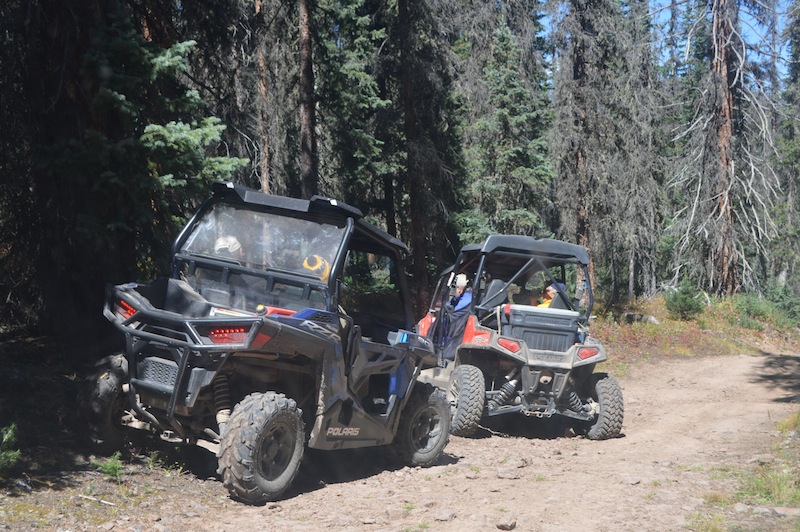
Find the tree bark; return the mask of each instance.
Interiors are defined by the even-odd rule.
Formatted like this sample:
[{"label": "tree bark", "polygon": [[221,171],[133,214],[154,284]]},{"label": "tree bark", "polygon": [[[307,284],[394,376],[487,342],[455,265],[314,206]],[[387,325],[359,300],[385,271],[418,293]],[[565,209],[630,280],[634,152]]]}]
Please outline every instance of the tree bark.
[{"label": "tree bark", "polygon": [[425,166],[420,157],[420,147],[422,140],[415,105],[415,95],[414,72],[412,57],[411,27],[408,0],[398,0],[399,29],[401,44],[401,91],[404,113],[404,130],[407,149],[407,163],[409,200],[410,204],[412,268],[415,288],[415,313],[426,307],[429,302],[428,277],[427,271],[426,206],[426,183],[422,170]]},{"label": "tree bark", "polygon": [[713,44],[712,70],[716,95],[714,106],[715,164],[712,189],[714,205],[712,216],[717,221],[718,233],[714,238],[709,257],[716,278],[718,291],[731,295],[739,288],[740,283],[736,245],[735,224],[733,208],[732,187],[734,176],[733,141],[733,129],[734,109],[732,88],[736,77],[732,64],[734,60],[730,44],[733,33],[733,23],[736,8],[732,0],[715,0],[712,6]]},{"label": "tree bark", "polygon": [[318,171],[318,156],[317,151],[314,83],[313,62],[311,32],[311,21],[310,0],[299,0],[299,7],[300,21],[299,25],[300,53],[300,141],[301,145],[300,164],[301,184],[303,197],[308,198],[319,192]]},{"label": "tree bark", "polygon": [[267,87],[268,71],[266,55],[266,50],[262,48],[258,52],[259,77],[258,84],[258,93],[259,97],[257,115],[259,139],[260,150],[258,163],[259,169],[260,190],[265,193],[270,193],[269,150],[269,138],[267,110],[268,92]]}]

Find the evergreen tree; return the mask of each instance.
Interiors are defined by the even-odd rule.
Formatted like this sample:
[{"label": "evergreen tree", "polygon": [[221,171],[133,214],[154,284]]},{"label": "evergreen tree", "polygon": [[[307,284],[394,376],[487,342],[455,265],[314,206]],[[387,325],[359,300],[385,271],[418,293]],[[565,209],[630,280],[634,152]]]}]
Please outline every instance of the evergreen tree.
[{"label": "evergreen tree", "polygon": [[607,170],[612,177],[606,198],[609,214],[595,228],[603,243],[602,248],[614,250],[610,257],[606,254],[607,265],[610,276],[611,296],[615,299],[625,293],[630,300],[639,295],[651,295],[657,291],[658,242],[663,232],[665,203],[665,197],[661,190],[665,180],[663,158],[666,146],[666,129],[662,127],[665,106],[664,89],[656,76],[652,51],[653,33],[648,12],[650,3],[640,0],[623,3],[624,17],[618,37],[620,61],[615,66],[609,96],[616,128],[616,142],[611,143]]},{"label": "evergreen tree", "polygon": [[378,127],[379,114],[392,112],[390,95],[382,94],[378,81],[379,50],[392,47],[386,42],[387,30],[385,20],[374,13],[378,7],[365,0],[346,2],[332,0],[320,2],[316,34],[319,38],[318,60],[318,96],[320,107],[320,121],[323,187],[329,193],[361,208],[365,212],[384,220],[390,233],[396,234],[395,205],[384,184],[387,179],[392,183],[401,170],[397,155],[387,150],[387,143],[379,137],[388,139],[392,131],[397,135],[400,116],[386,122],[394,127]]},{"label": "evergreen tree", "polygon": [[563,239],[583,245],[592,252],[594,261],[589,275],[595,277],[595,265],[610,263],[614,249],[602,249],[600,239],[595,240],[596,234],[604,224],[614,222],[621,206],[612,202],[615,176],[606,165],[618,154],[616,143],[619,127],[625,127],[616,121],[610,91],[619,72],[615,67],[621,61],[617,44],[617,35],[621,30],[621,14],[616,3],[605,0],[567,0],[563,2],[553,2],[550,7],[554,20],[555,63],[553,104],[555,115],[550,144],[557,175],[553,193],[560,215],[559,233]]},{"label": "evergreen tree", "polygon": [[[235,177],[243,183],[269,193],[301,196],[300,71],[297,59],[299,52],[299,17],[297,3],[277,0],[259,0],[253,3],[236,0],[223,0],[212,2],[183,2],[179,13],[167,8],[172,3],[161,0],[149,0],[144,7],[142,33],[148,33],[151,26],[162,27],[163,31],[152,33],[155,44],[166,46],[175,41],[193,40],[203,44],[189,58],[192,66],[186,82],[198,92],[210,110],[228,126],[221,139],[232,155],[250,159],[249,171]],[[155,6],[165,6],[161,11]]]},{"label": "evergreen tree", "polygon": [[[225,157],[210,157],[224,128],[216,119],[203,116],[201,101],[180,82],[193,42],[179,43],[164,49],[146,43],[131,24],[131,15],[124,5],[113,2],[83,6],[79,14],[61,5],[41,4],[26,29],[31,55],[25,71],[26,85],[41,85],[45,89],[31,98],[31,104],[47,110],[41,116],[31,149],[37,162],[31,173],[32,211],[24,214],[25,231],[14,236],[29,245],[23,250],[33,267],[44,306],[40,322],[50,330],[61,331],[81,320],[99,320],[104,283],[149,277],[164,268],[176,226],[207,192],[209,181],[227,177],[242,161]],[[68,51],[66,58],[51,51],[55,49]],[[61,68],[51,68],[56,54]]]},{"label": "evergreen tree", "polygon": [[501,22],[495,33],[491,57],[487,65],[483,78],[488,90],[488,113],[466,128],[464,138],[469,140],[471,147],[468,152],[470,189],[473,208],[458,217],[462,227],[460,236],[464,242],[479,242],[492,233],[531,234],[544,232],[544,211],[549,205],[545,193],[551,172],[544,141],[547,120],[546,103],[543,99],[543,87],[537,85],[532,89],[526,84],[515,39],[506,23]]},{"label": "evergreen tree", "polygon": [[625,292],[629,298],[641,293],[654,293],[656,283],[657,243],[660,233],[662,203],[659,191],[661,133],[658,126],[660,101],[650,51],[651,34],[646,3],[634,1],[622,5],[601,0],[553,3],[552,12],[559,15],[555,23],[556,69],[554,77],[554,106],[556,118],[550,141],[559,177],[553,188],[560,215],[560,234],[564,239],[578,242],[591,250],[595,267],[589,274],[602,276],[595,285],[608,287],[605,296],[615,299]]},{"label": "evergreen tree", "polygon": [[[672,230],[678,239],[676,278],[680,269],[711,292],[730,294],[744,287],[755,288],[759,282],[754,273],[754,262],[765,256],[765,245],[775,231],[769,208],[779,185],[769,157],[772,150],[772,130],[769,97],[753,73],[761,69],[747,57],[757,56],[764,43],[755,32],[743,33],[739,19],[740,9],[747,8],[757,15],[764,15],[772,9],[766,3],[732,0],[715,0],[709,3],[699,2],[693,6],[695,19],[686,38],[694,60],[686,75],[685,99],[689,104],[677,139],[680,143],[679,163],[672,173],[671,186],[681,191]],[[769,24],[768,17],[756,16],[750,24]]]},{"label": "evergreen tree", "polygon": [[314,78],[312,43],[312,9],[310,0],[299,0],[299,54],[300,66],[299,71],[300,107],[300,176],[302,197],[309,198],[318,193],[319,166],[317,144],[316,119],[316,100]]},{"label": "evergreen tree", "polygon": [[776,225],[781,228],[770,243],[771,271],[779,285],[790,287],[793,293],[800,294],[800,270],[798,270],[798,259],[800,255],[800,229],[797,222],[800,214],[800,119],[800,41],[800,7],[795,1],[789,5],[789,12],[785,32],[787,42],[788,56],[785,86],[783,94],[784,113],[779,132],[779,151],[782,157],[779,167],[779,172],[784,200],[777,203],[773,212]]},{"label": "evergreen tree", "polygon": [[454,103],[449,89],[452,63],[445,43],[440,40],[438,21],[429,3],[398,0],[397,26],[389,38],[396,38],[399,49],[399,103],[403,111],[403,128],[405,153],[405,190],[408,195],[407,207],[410,222],[402,234],[410,242],[413,262],[412,271],[416,288],[416,309],[423,310],[430,302],[430,265],[440,263],[442,254],[448,249],[442,243],[450,233],[447,220],[448,208],[454,204],[454,197],[459,188],[460,160],[454,118]]}]

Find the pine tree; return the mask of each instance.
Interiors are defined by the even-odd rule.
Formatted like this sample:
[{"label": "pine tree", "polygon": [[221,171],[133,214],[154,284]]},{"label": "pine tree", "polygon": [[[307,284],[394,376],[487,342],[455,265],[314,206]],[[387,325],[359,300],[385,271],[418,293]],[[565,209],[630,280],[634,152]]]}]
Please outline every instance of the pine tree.
[{"label": "pine tree", "polygon": [[452,63],[449,56],[449,50],[440,39],[439,22],[428,2],[413,2],[399,0],[396,33],[390,33],[389,38],[396,38],[399,51],[398,77],[399,97],[398,103],[403,111],[403,139],[406,156],[404,190],[408,195],[407,205],[409,224],[401,234],[410,243],[413,263],[412,271],[416,288],[416,309],[423,310],[430,303],[430,265],[441,264],[441,257],[448,249],[446,243],[451,232],[447,218],[449,208],[455,204],[454,197],[459,188],[460,167],[452,96],[449,91]]},{"label": "pine tree", "polygon": [[594,285],[606,287],[603,294],[614,300],[624,293],[629,297],[655,291],[658,240],[661,232],[661,196],[659,192],[660,170],[658,160],[662,144],[658,110],[661,106],[650,50],[651,34],[646,3],[634,1],[622,5],[604,0],[555,2],[550,9],[558,15],[554,31],[556,66],[553,103],[556,118],[550,141],[558,177],[554,182],[553,193],[560,215],[559,235],[563,238],[590,248],[595,264],[589,274],[596,277]]},{"label": "pine tree", "polygon": [[800,114],[800,10],[797,2],[792,2],[788,10],[790,14],[788,18],[785,31],[788,52],[787,71],[782,99],[784,106],[784,113],[779,132],[779,151],[782,156],[779,167],[779,172],[784,200],[777,203],[773,212],[776,225],[781,228],[770,243],[771,273],[779,285],[790,287],[793,293],[800,294],[800,270],[798,270],[798,257],[800,257],[800,229],[797,222],[800,211],[800,122],[798,118]]},{"label": "pine tree", "polygon": [[[99,319],[104,283],[127,281],[165,271],[171,240],[177,232],[175,222],[183,219],[207,193],[209,181],[229,176],[243,161],[213,154],[224,128],[216,118],[204,116],[201,100],[180,81],[186,71],[186,57],[194,43],[182,41],[164,49],[147,43],[136,30],[125,5],[110,3],[83,5],[80,14],[59,5],[41,6],[25,28],[30,60],[25,68],[26,85],[44,87],[31,98],[31,105],[47,110],[39,115],[36,135],[28,139],[37,162],[31,173],[32,211],[16,214],[26,220],[25,231],[15,236],[29,245],[23,250],[35,274],[44,309],[39,318],[47,330],[61,331],[79,321]],[[68,50],[67,56],[53,53],[53,49]],[[54,60],[61,68],[52,68]]]},{"label": "pine tree", "polygon": [[[772,130],[768,99],[762,85],[754,78],[754,63],[746,59],[757,54],[764,42],[743,32],[739,20],[739,12],[745,6],[757,11],[770,8],[764,3],[730,0],[715,0],[710,3],[701,2],[694,6],[695,13],[703,16],[693,22],[688,44],[696,60],[684,78],[691,84],[685,92],[689,110],[677,139],[682,145],[680,160],[671,180],[672,187],[683,190],[673,226],[679,240],[677,265],[711,292],[728,294],[757,285],[753,261],[766,253],[765,243],[772,237],[774,227],[770,214],[770,205],[779,185],[768,155],[772,149]],[[760,24],[768,19],[756,18],[755,23]]]},{"label": "pine tree", "polygon": [[542,234],[544,230],[544,211],[548,206],[545,190],[551,177],[551,172],[544,141],[547,119],[546,107],[542,97],[543,87],[526,85],[517,44],[507,24],[503,20],[495,31],[491,57],[483,74],[488,93],[487,103],[488,113],[465,130],[464,138],[469,142],[469,178],[473,208],[459,217],[462,226],[461,239],[467,242],[481,241],[491,233],[527,234]]},{"label": "pine tree", "polygon": [[312,9],[310,0],[299,0],[299,16],[300,106],[300,176],[302,197],[309,198],[318,193],[319,167],[317,144],[316,119],[316,101],[314,77],[312,43]]},{"label": "pine tree", "polygon": [[592,252],[594,260],[590,274],[594,278],[594,264],[610,264],[614,250],[601,247],[602,243],[595,235],[605,223],[612,223],[621,206],[611,201],[614,197],[613,174],[607,165],[618,152],[615,143],[618,136],[618,128],[624,126],[615,121],[615,112],[611,105],[613,99],[609,92],[618,73],[614,68],[621,61],[617,44],[617,32],[621,31],[621,14],[616,3],[605,0],[567,0],[551,3],[550,10],[557,17],[554,21],[555,63],[553,104],[555,115],[550,144],[557,177],[553,193],[560,215],[559,236],[588,248]]},{"label": "pine tree", "polygon": [[379,115],[393,112],[391,96],[381,92],[378,75],[381,53],[390,53],[391,47],[386,41],[387,32],[386,21],[375,14],[377,6],[365,0],[346,2],[332,0],[320,2],[317,20],[318,50],[318,95],[320,107],[320,120],[323,188],[330,194],[358,206],[366,213],[384,220],[390,233],[397,234],[394,200],[384,184],[387,180],[392,183],[401,170],[397,155],[386,149],[398,143],[390,141],[392,135],[398,135],[399,114],[385,123],[395,127],[379,126]]}]

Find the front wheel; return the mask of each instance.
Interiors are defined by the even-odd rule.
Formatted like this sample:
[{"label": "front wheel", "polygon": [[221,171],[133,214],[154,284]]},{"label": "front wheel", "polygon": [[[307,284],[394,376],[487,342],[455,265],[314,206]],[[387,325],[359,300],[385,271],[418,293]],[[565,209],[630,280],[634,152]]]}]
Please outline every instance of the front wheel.
[{"label": "front wheel", "polygon": [[441,454],[449,439],[450,423],[450,408],[444,393],[427,383],[417,383],[414,388],[407,404],[401,414],[401,418],[393,447],[399,458],[407,465],[427,467],[433,465]]},{"label": "front wheel", "polygon": [[473,365],[463,364],[454,368],[450,378],[447,393],[447,398],[450,406],[451,418],[451,434],[458,436],[471,436],[477,429],[483,414],[485,399],[485,388],[483,372]]},{"label": "front wheel", "polygon": [[624,407],[622,391],[617,380],[612,375],[602,374],[592,374],[587,383],[584,398],[595,410],[595,418],[581,426],[586,437],[591,440],[603,440],[617,437],[621,431],[624,415]]},{"label": "front wheel", "polygon": [[93,451],[99,454],[109,454],[121,448],[126,439],[126,431],[122,423],[122,418],[125,412],[126,399],[123,387],[128,377],[127,359],[121,353],[103,358],[95,366],[95,371],[82,382],[78,397],[78,408],[82,426],[81,437],[86,440]]},{"label": "front wheel", "polygon": [[227,424],[218,452],[219,465],[218,472],[222,477],[224,484],[233,498],[249,504],[261,504],[279,497],[291,484],[298,473],[304,450],[304,425],[301,411],[293,400],[274,392],[253,393],[236,405]]}]

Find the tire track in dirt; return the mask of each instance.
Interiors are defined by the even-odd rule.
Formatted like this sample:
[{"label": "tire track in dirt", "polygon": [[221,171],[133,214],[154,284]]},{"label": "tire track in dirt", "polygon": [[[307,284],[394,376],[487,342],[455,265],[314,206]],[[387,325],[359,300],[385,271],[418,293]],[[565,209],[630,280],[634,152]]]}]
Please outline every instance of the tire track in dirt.
[{"label": "tire track in dirt", "polygon": [[[260,507],[246,507],[228,500],[220,484],[219,495],[206,510],[196,515],[163,516],[158,522],[166,530],[183,529],[236,531],[263,528],[294,530],[432,530],[453,531],[507,529],[538,531],[591,530],[685,530],[696,516],[720,512],[705,503],[705,495],[735,492],[735,481],[723,472],[732,467],[744,467],[769,453],[780,440],[774,424],[797,410],[800,397],[797,356],[721,356],[664,361],[645,365],[633,365],[630,374],[619,379],[624,392],[626,412],[622,438],[597,442],[574,437],[554,437],[541,429],[543,423],[518,417],[508,435],[484,430],[474,438],[452,437],[442,464],[428,469],[394,469],[382,454],[371,451],[317,454],[286,499]],[[769,530],[793,530],[800,519],[748,513],[734,514],[732,510],[725,516],[728,524],[739,522]]]}]

